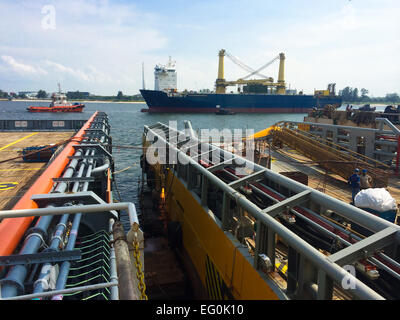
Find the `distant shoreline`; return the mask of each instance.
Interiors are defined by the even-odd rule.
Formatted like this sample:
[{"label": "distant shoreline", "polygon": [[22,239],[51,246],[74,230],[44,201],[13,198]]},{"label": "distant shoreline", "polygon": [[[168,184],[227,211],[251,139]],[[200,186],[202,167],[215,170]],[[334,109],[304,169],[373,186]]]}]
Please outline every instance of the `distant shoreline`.
[{"label": "distant shoreline", "polygon": [[394,105],[398,103],[388,102],[375,102],[377,103],[371,102],[367,103],[363,102],[342,102],[342,105],[363,105],[367,104],[377,106],[383,106]]},{"label": "distant shoreline", "polygon": [[[99,100],[82,100],[76,99],[78,100],[71,100],[74,104],[74,102],[89,103],[109,103],[128,104],[146,104],[146,102],[144,101],[121,101]],[[53,100],[49,99],[39,99],[35,100],[29,99],[12,99],[11,101],[28,102],[33,102],[31,103],[40,102],[47,102],[49,103]],[[368,102],[368,104],[376,106],[381,106],[396,105],[399,103],[387,102]],[[342,105],[364,105],[367,103],[365,102],[342,102]],[[0,101],[10,101],[9,99],[0,98]]]},{"label": "distant shoreline", "polygon": [[[145,102],[143,101],[119,101],[99,100],[86,100],[88,101],[82,100],[75,100],[71,102],[93,103],[113,103],[132,104],[145,104]],[[30,102],[34,103],[39,102],[49,102],[49,103],[53,100],[49,99],[39,99],[35,100],[27,99],[13,99],[10,101],[21,102]],[[0,101],[9,101],[11,100],[5,99],[0,99]]]}]

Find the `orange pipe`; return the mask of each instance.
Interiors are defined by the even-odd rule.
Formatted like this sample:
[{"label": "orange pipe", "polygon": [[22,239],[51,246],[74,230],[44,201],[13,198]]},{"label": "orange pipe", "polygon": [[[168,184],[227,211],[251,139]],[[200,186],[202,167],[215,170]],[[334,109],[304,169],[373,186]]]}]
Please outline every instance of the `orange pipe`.
[{"label": "orange pipe", "polygon": [[[61,152],[45,170],[13,208],[13,210],[22,209],[33,209],[38,208],[37,204],[31,200],[32,195],[37,194],[44,194],[49,193],[53,185],[53,181],[52,178],[60,177],[69,162],[68,156],[72,156],[75,152],[74,145],[77,145],[78,140],[82,140],[85,130],[88,129],[98,113],[97,110],[78,132],[74,137],[74,141],[69,142]],[[30,225],[34,218],[35,217],[25,217],[23,218],[8,218],[1,221],[0,226],[0,256],[9,255],[13,253],[25,232]]]},{"label": "orange pipe", "polygon": [[108,167],[107,174],[107,183],[106,198],[106,202],[111,203],[111,181],[110,174],[110,170]]}]

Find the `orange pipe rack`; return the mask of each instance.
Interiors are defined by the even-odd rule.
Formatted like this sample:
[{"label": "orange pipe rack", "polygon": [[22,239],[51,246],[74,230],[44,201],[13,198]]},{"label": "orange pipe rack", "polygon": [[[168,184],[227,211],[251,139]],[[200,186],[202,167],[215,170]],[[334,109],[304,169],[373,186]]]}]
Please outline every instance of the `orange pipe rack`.
[{"label": "orange pipe rack", "polygon": [[[53,178],[61,177],[60,176],[69,162],[69,156],[73,155],[75,151],[73,147],[75,145],[82,139],[86,129],[88,129],[99,111],[96,111],[83,126],[73,138],[73,141],[69,142],[62,151],[45,170],[13,208],[13,210],[20,209],[33,209],[38,208],[37,204],[31,200],[31,196],[35,194],[44,194],[50,192],[53,185]],[[12,254],[27,229],[30,225],[34,218],[35,217],[26,217],[24,218],[12,218],[4,219],[0,224],[0,256],[8,255]]]}]

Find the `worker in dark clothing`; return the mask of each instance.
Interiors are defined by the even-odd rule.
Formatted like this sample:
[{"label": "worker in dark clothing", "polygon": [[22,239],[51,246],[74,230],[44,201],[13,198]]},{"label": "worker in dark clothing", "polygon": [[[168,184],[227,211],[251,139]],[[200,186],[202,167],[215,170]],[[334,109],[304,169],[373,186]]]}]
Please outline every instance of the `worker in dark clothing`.
[{"label": "worker in dark clothing", "polygon": [[353,109],[352,111],[352,106],[351,106],[348,104],[346,108],[346,114],[348,121],[351,117],[352,113]]},{"label": "worker in dark clothing", "polygon": [[352,202],[354,205],[354,199],[356,195],[360,190],[360,182],[359,169],[355,169],[355,173],[351,176],[350,177],[348,182],[351,187],[352,191]]}]

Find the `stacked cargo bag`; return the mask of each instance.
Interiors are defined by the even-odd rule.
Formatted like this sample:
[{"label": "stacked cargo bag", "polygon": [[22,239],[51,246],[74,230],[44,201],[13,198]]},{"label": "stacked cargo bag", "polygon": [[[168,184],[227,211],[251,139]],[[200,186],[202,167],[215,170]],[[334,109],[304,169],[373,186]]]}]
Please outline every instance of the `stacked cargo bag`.
[{"label": "stacked cargo bag", "polygon": [[51,145],[27,147],[22,150],[23,160],[26,162],[48,162],[58,147],[52,144]]},{"label": "stacked cargo bag", "polygon": [[397,212],[397,205],[395,200],[386,189],[382,188],[370,188],[360,191],[355,197],[355,206],[361,208],[366,211],[376,215],[380,217],[395,224]]}]

